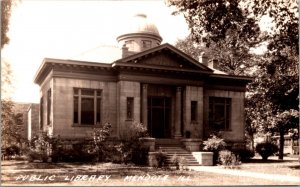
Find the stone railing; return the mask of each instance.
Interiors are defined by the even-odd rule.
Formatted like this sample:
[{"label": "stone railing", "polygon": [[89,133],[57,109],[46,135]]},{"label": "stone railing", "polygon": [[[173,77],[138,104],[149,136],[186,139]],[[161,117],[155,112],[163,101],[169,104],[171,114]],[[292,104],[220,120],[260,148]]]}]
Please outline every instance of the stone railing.
[{"label": "stone railing", "polygon": [[144,148],[148,148],[149,151],[155,151],[155,138],[147,137],[141,137],[143,138],[139,138],[139,140]]},{"label": "stone railing", "polygon": [[200,151],[200,147],[202,143],[202,139],[190,138],[188,139],[181,139],[182,144],[184,145],[185,149],[192,152],[196,151]]}]

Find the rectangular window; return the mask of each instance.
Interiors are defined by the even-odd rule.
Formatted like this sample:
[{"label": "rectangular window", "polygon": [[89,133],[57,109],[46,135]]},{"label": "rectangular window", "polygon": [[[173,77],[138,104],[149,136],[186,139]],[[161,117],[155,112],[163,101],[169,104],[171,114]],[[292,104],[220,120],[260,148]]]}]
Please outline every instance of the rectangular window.
[{"label": "rectangular window", "polygon": [[191,101],[191,121],[197,121],[197,101]]},{"label": "rectangular window", "polygon": [[128,120],[132,120],[133,118],[133,110],[134,98],[132,97],[127,97],[127,118]]},{"label": "rectangular window", "polygon": [[216,130],[230,130],[230,126],[231,106],[231,98],[215,97],[210,97],[209,100],[209,125],[211,129]]},{"label": "rectangular window", "polygon": [[44,106],[43,101],[43,97],[41,97],[40,100],[40,130],[44,129],[43,128],[43,108]]},{"label": "rectangular window", "polygon": [[133,44],[134,46],[133,41],[134,40],[132,40],[125,41],[125,44],[129,51],[132,51],[133,49]]},{"label": "rectangular window", "polygon": [[144,49],[148,49],[152,47],[152,41],[148,40],[142,40],[142,45]]},{"label": "rectangular window", "polygon": [[89,125],[100,124],[101,120],[101,98],[102,92],[101,90],[87,89],[74,88],[73,107],[74,111],[73,112],[73,120],[74,124],[87,125]]},{"label": "rectangular window", "polygon": [[50,125],[51,123],[51,93],[52,95],[51,90],[50,88],[47,93],[47,125]]}]

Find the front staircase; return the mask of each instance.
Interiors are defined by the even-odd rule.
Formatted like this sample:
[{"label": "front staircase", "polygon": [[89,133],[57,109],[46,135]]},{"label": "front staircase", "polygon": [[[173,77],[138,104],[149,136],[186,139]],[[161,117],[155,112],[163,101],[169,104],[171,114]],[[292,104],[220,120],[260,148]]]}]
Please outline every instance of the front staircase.
[{"label": "front staircase", "polygon": [[156,146],[155,146],[157,151],[161,151],[167,155],[167,165],[174,165],[171,163],[171,159],[175,154],[179,157],[183,157],[185,160],[184,165],[187,166],[200,166],[199,162],[198,162],[190,152],[184,149],[180,141],[181,140],[171,139],[156,139],[155,141]]}]

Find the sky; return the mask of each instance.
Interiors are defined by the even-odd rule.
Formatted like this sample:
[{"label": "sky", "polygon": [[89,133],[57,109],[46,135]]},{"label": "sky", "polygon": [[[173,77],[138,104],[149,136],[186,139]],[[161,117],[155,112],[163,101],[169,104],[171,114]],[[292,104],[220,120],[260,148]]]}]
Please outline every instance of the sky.
[{"label": "sky", "polygon": [[33,80],[36,73],[44,58],[54,58],[69,59],[93,48],[103,45],[117,45],[116,37],[122,33],[122,28],[126,27],[126,24],[132,16],[138,13],[145,13],[149,19],[155,23],[163,39],[163,43],[168,43],[173,44],[179,39],[185,38],[189,33],[188,27],[182,15],[176,16],[171,15],[173,9],[165,5],[163,0],[133,1],[101,0],[62,0],[58,1],[50,0],[22,0],[13,9],[10,21],[10,29],[8,33],[10,40],[9,44],[5,46],[1,52],[1,58],[9,62],[11,66],[13,74],[13,87],[12,100],[18,102],[24,102],[39,103],[39,86],[34,84]]},{"label": "sky", "polygon": [[[22,0],[13,8],[10,22],[10,26],[8,34],[10,40],[9,44],[5,45],[1,53],[1,60],[9,61],[13,74],[12,84],[14,88],[11,97],[13,101],[20,102],[25,102],[38,103],[40,98],[38,85],[34,84],[33,80],[36,73],[44,58],[74,59],[84,53],[100,46],[117,46],[116,36],[122,34],[122,30],[135,14],[140,13],[144,13],[157,27],[163,39],[162,43],[169,43],[174,45],[177,40],[185,38],[190,33],[186,21],[182,15],[172,16],[171,14],[175,7],[169,7],[165,5],[164,0],[100,0]],[[270,19],[266,18],[261,20],[261,25],[266,25],[270,24]],[[256,51],[260,52],[266,50],[264,46]]]}]

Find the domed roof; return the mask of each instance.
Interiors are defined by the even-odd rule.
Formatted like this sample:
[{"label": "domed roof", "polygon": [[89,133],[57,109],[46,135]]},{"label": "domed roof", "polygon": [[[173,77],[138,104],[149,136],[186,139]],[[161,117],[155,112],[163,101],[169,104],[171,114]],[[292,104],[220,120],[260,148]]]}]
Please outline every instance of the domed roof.
[{"label": "domed roof", "polygon": [[136,14],[129,22],[124,29],[121,35],[129,34],[142,33],[154,35],[160,38],[162,38],[161,37],[155,24],[148,20],[146,15],[144,14]]}]

